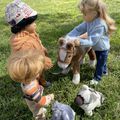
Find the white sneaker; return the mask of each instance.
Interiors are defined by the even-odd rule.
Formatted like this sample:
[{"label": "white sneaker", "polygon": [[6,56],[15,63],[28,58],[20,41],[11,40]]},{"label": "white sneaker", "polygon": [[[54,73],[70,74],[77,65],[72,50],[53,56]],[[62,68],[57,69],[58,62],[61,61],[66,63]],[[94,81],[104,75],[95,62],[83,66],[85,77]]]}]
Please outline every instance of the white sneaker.
[{"label": "white sneaker", "polygon": [[90,81],[90,85],[97,85],[99,82],[93,79]]}]

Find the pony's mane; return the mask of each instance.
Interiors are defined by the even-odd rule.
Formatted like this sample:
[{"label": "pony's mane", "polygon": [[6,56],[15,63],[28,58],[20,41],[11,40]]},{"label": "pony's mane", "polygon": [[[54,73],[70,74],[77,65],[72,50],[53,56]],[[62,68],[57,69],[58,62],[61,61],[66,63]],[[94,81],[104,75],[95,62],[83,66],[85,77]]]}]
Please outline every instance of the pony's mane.
[{"label": "pony's mane", "polygon": [[79,38],[80,37],[68,36],[68,35],[64,37],[64,38],[66,42],[69,41],[73,41]]}]

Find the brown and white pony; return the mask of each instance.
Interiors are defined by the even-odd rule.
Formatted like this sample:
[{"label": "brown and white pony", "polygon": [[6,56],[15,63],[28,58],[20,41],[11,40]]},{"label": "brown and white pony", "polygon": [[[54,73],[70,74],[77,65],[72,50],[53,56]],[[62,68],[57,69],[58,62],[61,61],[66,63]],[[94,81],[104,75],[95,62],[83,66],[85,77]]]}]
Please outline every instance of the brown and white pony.
[{"label": "brown and white pony", "polygon": [[64,70],[68,68],[67,67],[71,65],[73,72],[73,77],[72,82],[75,84],[79,84],[80,80],[80,62],[83,58],[87,52],[89,52],[90,64],[94,64],[93,63],[95,64],[95,61],[96,57],[94,51],[93,52],[92,48],[88,48],[88,47],[86,48],[80,45],[80,41],[79,38],[75,37],[63,37],[59,38],[59,44],[58,57],[57,62],[58,66]]}]

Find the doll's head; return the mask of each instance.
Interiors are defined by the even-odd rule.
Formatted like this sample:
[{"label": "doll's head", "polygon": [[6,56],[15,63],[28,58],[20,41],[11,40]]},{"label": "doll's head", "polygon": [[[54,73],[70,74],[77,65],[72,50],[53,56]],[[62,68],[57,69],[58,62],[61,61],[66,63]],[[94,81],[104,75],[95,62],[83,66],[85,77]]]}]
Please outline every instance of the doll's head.
[{"label": "doll's head", "polygon": [[24,29],[25,29],[25,27],[29,25],[35,21],[37,17],[37,12],[34,10],[29,6],[23,2],[20,1],[22,0],[14,0],[14,1],[6,6],[5,12],[5,16],[6,20],[11,26],[11,32],[16,34],[17,33]]},{"label": "doll's head", "polygon": [[27,51],[21,51],[11,54],[11,55],[8,60],[8,72],[10,76],[14,81],[26,84],[31,82],[31,81],[35,80],[37,76],[41,74],[44,68],[44,60],[43,56],[40,55],[39,51],[35,50],[31,50]]},{"label": "doll's head", "polygon": [[95,18],[99,16],[98,10],[97,6],[98,8],[98,4],[97,1],[99,0],[81,0],[81,1],[78,6],[83,15],[84,20],[88,22],[90,22],[94,20]]},{"label": "doll's head", "polygon": [[108,33],[110,33],[116,30],[115,23],[113,19],[108,15],[106,5],[102,0],[81,0],[79,4],[78,3],[78,7],[83,14],[83,17],[85,21],[90,22],[94,20],[95,18],[99,17],[104,20],[105,20],[106,24],[107,22],[108,28]]}]

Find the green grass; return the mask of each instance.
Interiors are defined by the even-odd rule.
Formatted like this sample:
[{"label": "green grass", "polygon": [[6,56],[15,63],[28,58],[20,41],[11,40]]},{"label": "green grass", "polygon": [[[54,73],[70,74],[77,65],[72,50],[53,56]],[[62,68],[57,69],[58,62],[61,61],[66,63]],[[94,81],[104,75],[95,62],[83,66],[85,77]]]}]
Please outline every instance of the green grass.
[{"label": "green grass", "polygon": [[[96,87],[95,89],[100,91],[104,94],[106,98],[104,104],[99,108],[95,109],[93,117],[87,117],[80,108],[73,103],[76,95],[78,91],[82,84],[88,84],[90,79],[91,79],[94,72],[94,70],[91,70],[87,64],[84,64],[81,68],[81,83],[77,86],[71,83],[71,78],[72,80],[71,74],[65,77],[54,76],[48,73],[46,75],[47,79],[51,81],[53,85],[49,89],[45,89],[45,94],[50,93],[55,93],[55,100],[69,105],[75,110],[76,114],[76,120],[120,120],[120,40],[120,6],[120,0],[105,0],[106,4],[107,3],[110,15],[115,19],[117,26],[117,30],[111,39],[111,48],[108,60],[109,76],[103,78],[101,84]],[[78,0],[26,0],[24,1],[33,7],[32,8],[38,11],[37,27],[38,25],[37,31],[39,34],[43,44],[48,48],[50,57],[55,64],[57,53],[57,42],[58,38],[64,35],[71,30],[82,21],[82,18],[78,11],[77,6]],[[6,23],[4,19],[4,12],[6,4],[13,0],[0,0],[0,120],[32,120],[32,115],[22,97],[22,93],[21,91],[20,84],[15,82],[11,80],[6,70],[6,62],[8,57],[10,53],[9,38],[11,34],[10,29]],[[47,118],[49,120],[52,114],[51,109],[51,105],[48,109]],[[87,61],[87,56],[86,59]]]}]

